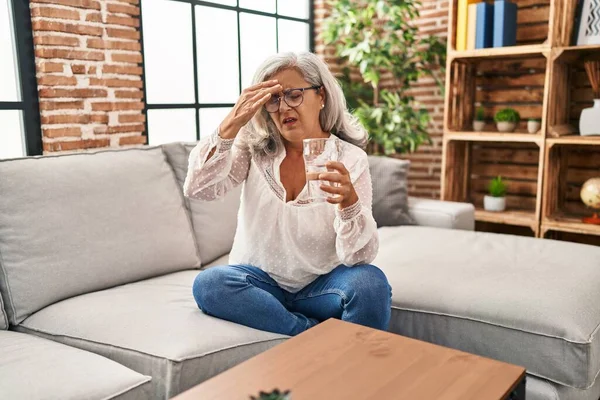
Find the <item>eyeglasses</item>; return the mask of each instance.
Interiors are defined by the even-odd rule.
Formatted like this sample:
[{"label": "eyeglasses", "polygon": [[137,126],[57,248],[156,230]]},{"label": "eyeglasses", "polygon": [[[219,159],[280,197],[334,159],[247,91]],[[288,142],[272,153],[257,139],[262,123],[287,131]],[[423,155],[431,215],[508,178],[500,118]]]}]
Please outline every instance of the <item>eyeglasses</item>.
[{"label": "eyeglasses", "polygon": [[314,86],[302,88],[297,88],[289,89],[284,91],[282,96],[276,94],[271,97],[264,106],[267,112],[272,113],[279,111],[280,106],[280,102],[282,98],[288,106],[293,108],[301,105],[303,101],[304,90],[317,90],[321,88],[320,84],[318,86]]}]

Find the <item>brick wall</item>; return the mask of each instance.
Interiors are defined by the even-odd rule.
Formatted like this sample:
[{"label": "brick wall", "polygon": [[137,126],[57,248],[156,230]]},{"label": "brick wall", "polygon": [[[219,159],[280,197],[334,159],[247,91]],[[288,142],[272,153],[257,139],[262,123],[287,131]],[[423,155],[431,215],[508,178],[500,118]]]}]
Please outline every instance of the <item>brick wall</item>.
[{"label": "brick wall", "polygon": [[[402,158],[411,160],[411,166],[409,174],[409,193],[413,196],[432,198],[440,198],[441,165],[443,120],[443,98],[440,90],[432,79],[422,79],[413,86],[411,92],[422,107],[428,109],[432,118],[432,124],[429,132],[433,142],[432,145],[421,146],[416,153],[409,155],[402,155]],[[415,22],[422,32],[426,34],[435,34],[441,37],[447,37],[448,11],[448,0],[423,0],[420,9],[421,18]],[[340,68],[337,64],[333,48],[324,46],[320,33],[323,28],[323,21],[327,14],[326,0],[315,0],[315,31],[316,41],[315,51],[325,59],[334,73],[340,73]],[[384,87],[386,79],[381,79]]]},{"label": "brick wall", "polygon": [[138,0],[107,1],[85,0],[32,0],[30,4],[35,48],[38,87],[40,103],[44,153],[114,146],[121,146],[145,144],[144,127],[142,80],[139,9]]}]

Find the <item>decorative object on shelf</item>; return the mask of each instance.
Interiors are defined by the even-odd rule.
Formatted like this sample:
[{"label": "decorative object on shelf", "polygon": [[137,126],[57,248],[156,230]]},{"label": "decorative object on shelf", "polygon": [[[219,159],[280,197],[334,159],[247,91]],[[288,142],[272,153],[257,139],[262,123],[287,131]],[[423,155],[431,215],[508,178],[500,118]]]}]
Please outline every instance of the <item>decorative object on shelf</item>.
[{"label": "decorative object on shelf", "polygon": [[520,121],[520,114],[515,110],[511,108],[506,108],[497,112],[494,118],[495,123],[496,121],[498,131],[506,133],[513,132]]},{"label": "decorative object on shelf", "polygon": [[[581,199],[585,205],[589,207],[600,211],[600,177],[596,178],[592,178],[586,181],[583,185],[580,194]],[[581,220],[585,223],[594,224],[600,225],[600,217],[597,212],[594,212],[593,216],[589,217],[585,217]]]},{"label": "decorative object on shelf", "polygon": [[[584,136],[593,135],[600,135],[600,123],[599,125],[600,117],[600,61],[584,61],[585,68],[593,90],[594,96],[594,107],[583,109],[582,111],[579,124],[580,134]],[[600,18],[600,3],[598,3],[598,8],[597,12]]]},{"label": "decorative object on shelf", "polygon": [[503,47],[516,45],[517,17],[517,12],[518,8],[516,4],[508,0],[496,0],[494,4],[494,16],[493,27],[494,31],[493,38],[493,47]]},{"label": "decorative object on shelf", "polygon": [[474,132],[481,132],[484,130],[485,124],[485,112],[483,108],[484,107],[478,107],[475,113],[475,117],[473,123],[473,128]]},{"label": "decorative object on shelf", "polygon": [[[423,77],[431,77],[443,93],[447,47],[445,41],[434,35],[422,35],[412,22],[419,17],[420,0],[391,1],[369,0],[354,1],[344,0],[331,3],[331,12],[324,22],[324,42],[335,49],[335,54],[340,64],[344,64],[361,74],[354,82],[350,79],[340,80],[346,99],[356,99],[358,104],[352,111],[369,133],[369,144],[366,150],[371,154],[387,154],[413,152],[423,143],[432,143],[429,133],[431,129],[431,117],[425,106],[417,103],[410,92],[411,86]],[[385,78],[387,90],[380,87],[383,73],[392,75]],[[369,89],[371,95],[366,98],[364,89]]]},{"label": "decorative object on shelf", "polygon": [[581,11],[581,16],[579,20],[578,32],[577,45],[587,45],[600,44],[600,0],[582,0],[583,3]]},{"label": "decorative object on shelf", "polygon": [[250,397],[250,400],[291,400],[291,395],[289,390],[282,392],[278,389],[275,389],[271,392],[265,392],[261,391],[258,396],[259,397],[253,396]]},{"label": "decorative object on shelf", "polygon": [[540,129],[541,125],[541,119],[531,118],[528,120],[527,128],[529,133],[533,134],[537,133]]},{"label": "decorative object on shelf", "polygon": [[493,36],[494,32],[493,28],[494,18],[494,7],[493,3],[484,2],[477,3],[476,22],[475,47],[477,49],[493,47]]},{"label": "decorative object on shelf", "polygon": [[491,211],[500,212],[506,210],[506,201],[505,197],[506,191],[506,185],[500,175],[490,181],[488,188],[490,194],[484,196],[484,209],[487,211]]}]

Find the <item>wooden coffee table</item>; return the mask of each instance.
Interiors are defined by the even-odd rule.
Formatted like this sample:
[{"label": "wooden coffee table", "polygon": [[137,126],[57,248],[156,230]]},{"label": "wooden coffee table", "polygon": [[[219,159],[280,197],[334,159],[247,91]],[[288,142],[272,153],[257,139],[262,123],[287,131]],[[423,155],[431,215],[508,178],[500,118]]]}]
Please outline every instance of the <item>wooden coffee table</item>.
[{"label": "wooden coffee table", "polygon": [[262,391],[291,390],[291,400],[393,399],[480,400],[525,399],[525,370],[520,367],[396,335],[337,320],[331,319],[273,348],[250,359],[176,397],[177,400],[206,400],[211,399],[246,400]]}]

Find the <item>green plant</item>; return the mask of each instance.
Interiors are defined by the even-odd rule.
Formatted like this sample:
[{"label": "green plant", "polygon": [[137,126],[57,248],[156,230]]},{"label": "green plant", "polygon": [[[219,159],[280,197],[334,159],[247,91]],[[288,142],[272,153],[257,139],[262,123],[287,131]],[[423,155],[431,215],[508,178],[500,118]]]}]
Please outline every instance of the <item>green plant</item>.
[{"label": "green plant", "polygon": [[271,392],[265,392],[261,391],[258,396],[259,397],[251,396],[250,399],[253,400],[289,400],[290,398],[290,390],[281,393],[279,389],[275,389]]},{"label": "green plant", "polygon": [[[340,0],[330,1],[331,13],[325,22],[324,40],[327,45],[335,45],[336,55],[342,62],[359,70],[363,82],[352,83],[348,74],[340,80],[349,106],[354,114],[369,131],[374,151],[389,154],[399,152],[415,151],[421,143],[430,143],[428,132],[430,120],[428,112],[418,107],[414,99],[408,92],[412,83],[424,76],[431,76],[443,92],[442,78],[445,72],[446,46],[438,37],[421,35],[413,22],[419,15],[420,0]],[[394,80],[393,84],[386,82],[387,91],[381,88],[381,77],[384,72],[390,72]],[[369,87],[372,96],[367,99],[365,87]]]},{"label": "green plant", "polygon": [[476,109],[474,121],[485,121],[485,111],[483,107],[479,107]]},{"label": "green plant", "polygon": [[506,185],[503,180],[501,176],[498,176],[490,181],[488,188],[490,195],[494,197],[504,197],[506,193]]},{"label": "green plant", "polygon": [[506,108],[497,112],[495,116],[494,117],[494,121],[497,122],[511,122],[516,123],[520,122],[520,114],[515,110],[511,108]]},{"label": "green plant", "polygon": [[539,118],[529,118],[528,121],[537,122],[541,122],[541,119]]}]

